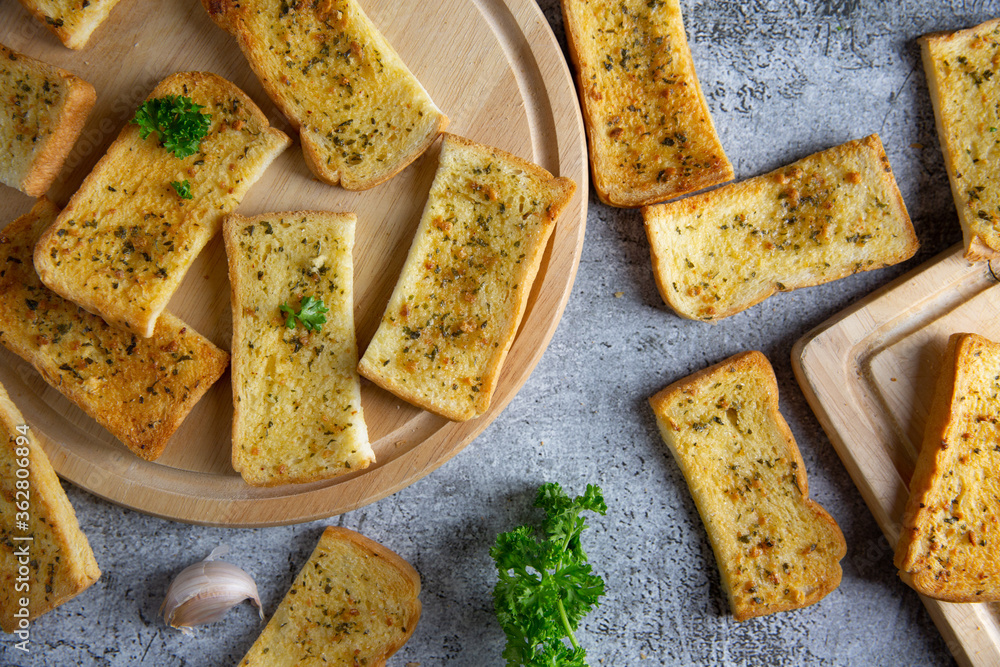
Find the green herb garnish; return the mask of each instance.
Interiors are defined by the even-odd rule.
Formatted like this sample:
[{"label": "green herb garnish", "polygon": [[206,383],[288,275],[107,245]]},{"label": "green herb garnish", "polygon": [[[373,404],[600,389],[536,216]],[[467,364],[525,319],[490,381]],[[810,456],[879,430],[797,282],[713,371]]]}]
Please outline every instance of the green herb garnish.
[{"label": "green herb garnish", "polygon": [[[547,515],[540,528],[546,539],[537,541],[533,527],[525,525],[499,535],[490,553],[497,566],[499,578],[494,590],[494,608],[507,637],[507,644],[503,654],[509,666],[523,665],[533,667],[551,666],[586,667],[586,654],[573,634],[582,618],[597,604],[604,591],[604,581],[592,573],[579,538],[586,526],[580,514],[584,509],[604,515],[607,509],[600,488],[588,484],[585,494],[572,499],[555,482],[540,486],[534,505],[543,508]],[[570,646],[563,641],[568,637]]]},{"label": "green herb garnish", "polygon": [[172,181],[171,185],[174,189],[179,197],[183,199],[194,199],[190,191],[190,185],[189,181],[185,179],[184,181]]},{"label": "green herb garnish", "polygon": [[284,324],[288,328],[296,328],[295,320],[297,320],[303,325],[306,330],[320,331],[322,325],[327,321],[324,313],[329,312],[329,310],[322,301],[311,296],[306,296],[301,300],[299,311],[295,312],[286,302],[280,305],[280,310],[289,314]]},{"label": "green herb garnish", "polygon": [[190,98],[182,96],[168,96],[148,100],[140,106],[131,122],[140,126],[140,137],[145,140],[152,132],[157,132],[162,146],[179,158],[185,158],[197,152],[201,141],[206,135],[210,127],[210,115],[201,113],[203,106],[195,104]]}]

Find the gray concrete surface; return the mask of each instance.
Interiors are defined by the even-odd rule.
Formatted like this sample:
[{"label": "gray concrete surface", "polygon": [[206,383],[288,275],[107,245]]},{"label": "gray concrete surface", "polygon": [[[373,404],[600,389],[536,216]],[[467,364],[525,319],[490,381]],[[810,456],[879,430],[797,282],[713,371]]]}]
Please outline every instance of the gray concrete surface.
[{"label": "gray concrete surface", "polygon": [[[683,0],[688,37],[717,128],[739,179],[756,175],[824,148],[874,132],[881,134],[923,248],[906,264],[775,297],[715,326],[678,319],[662,304],[654,283],[639,213],[607,208],[591,194],[587,238],[573,294],[552,343],[528,383],[499,419],[463,452],[430,476],[393,496],[340,517],[297,526],[251,530],[196,527],[155,519],[108,504],[74,487],[67,490],[105,574],[88,593],[36,622],[30,656],[14,652],[9,637],[0,638],[0,665],[235,665],[258,634],[257,616],[246,604],[191,639],[163,626],[156,613],[173,574],[223,542],[234,548],[230,559],[256,576],[266,610],[272,612],[326,524],[347,525],[381,542],[408,559],[422,575],[424,613],[415,635],[390,665],[500,665],[504,639],[490,606],[495,574],[487,552],[497,533],[538,517],[529,506],[538,484],[557,480],[573,493],[592,482],[603,486],[610,510],[584,537],[591,561],[607,583],[607,596],[578,633],[593,665],[946,665],[954,661],[916,595],[898,581],[888,546],[793,378],[789,350],[807,331],[883,284],[960,240],[915,39],[921,33],[972,25],[1000,13],[1000,3],[975,1],[771,0]],[[812,496],[838,520],[848,542],[842,585],[820,603],[804,610],[736,623],[729,614],[711,549],[682,477],[662,445],[645,398],[669,382],[746,348],[763,350],[780,378],[781,405],[806,461]],[[557,0],[539,0],[552,29],[566,48]]]}]

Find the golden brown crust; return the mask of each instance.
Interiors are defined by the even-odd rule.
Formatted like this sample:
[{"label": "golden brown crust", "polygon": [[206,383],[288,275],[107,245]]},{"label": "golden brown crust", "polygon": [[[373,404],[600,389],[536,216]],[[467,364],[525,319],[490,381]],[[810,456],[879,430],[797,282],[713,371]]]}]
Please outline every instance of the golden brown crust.
[{"label": "golden brown crust", "polygon": [[875,134],[810,156],[773,172],[677,201],[642,208],[656,282],[664,301],[682,317],[713,322],[751,307],[775,293],[825,283],[861,271],[881,268],[906,260],[916,252],[919,244],[880,140]]},{"label": "golden brown crust", "polygon": [[0,44],[0,95],[10,106],[0,125],[0,136],[10,150],[0,161],[3,181],[34,197],[43,195],[58,175],[69,152],[72,148],[96,100],[96,93],[90,84],[69,72],[19,53]]},{"label": "golden brown crust", "polygon": [[29,362],[47,382],[86,412],[140,457],[152,461],[160,455],[170,437],[203,394],[221,376],[228,364],[228,355],[168,312],[162,315],[152,338],[144,338],[116,329],[49,290],[40,282],[31,262],[35,240],[56,217],[59,209],[42,197],[30,213],[8,224],[0,238],[4,260],[0,261],[0,343]]},{"label": "golden brown crust", "polygon": [[[248,218],[233,214],[226,218],[223,231],[229,265],[233,315],[232,380],[234,403],[232,434],[232,463],[248,484],[262,486],[312,482],[362,470],[375,461],[363,415],[357,366],[358,358],[353,315],[353,256],[355,215],[315,211],[298,211],[264,214]],[[308,332],[298,325],[288,330],[281,304],[294,308],[306,295],[321,300],[329,311],[320,331]]]},{"label": "golden brown crust", "polygon": [[85,47],[93,32],[107,17],[120,0],[100,0],[92,2],[81,2],[77,0],[19,0],[24,7],[50,30],[66,47],[77,50]]},{"label": "golden brown crust", "polygon": [[[148,338],[153,332],[158,318],[199,252],[220,229],[224,215],[233,209],[276,156],[291,142],[286,135],[270,127],[266,117],[245,93],[221,77],[207,72],[182,72],[167,77],[151,93],[148,100],[177,94],[188,96],[212,116],[210,128],[197,153],[182,159],[160,146],[156,132],[142,140],[139,126],[128,122],[55,222],[39,241],[33,261],[42,281],[51,289],[117,327]],[[170,183],[187,180],[193,199],[182,199]]]},{"label": "golden brown crust", "polygon": [[1000,258],[1000,188],[997,184],[1000,173],[992,156],[1000,126],[1000,112],[994,103],[1000,92],[1000,77],[993,76],[1000,56],[1000,18],[964,30],[926,34],[920,38],[921,53],[946,169],[966,248],[966,259],[973,262]]},{"label": "golden brown crust", "polygon": [[1000,488],[995,472],[1000,468],[999,434],[1000,404],[997,400],[1000,382],[1000,345],[975,334],[956,333],[951,335],[943,358],[922,444],[910,483],[910,494],[901,522],[900,539],[896,546],[895,563],[903,580],[920,593],[936,599],[952,602],[1000,601],[1000,523],[995,506]]},{"label": "golden brown crust", "polygon": [[419,574],[402,558],[385,547],[353,531],[338,527],[327,527],[315,549],[263,632],[240,663],[240,667],[290,667],[301,664],[306,657],[318,663],[336,665],[362,664],[379,667],[406,643],[415,629],[421,614]]},{"label": "golden brown crust", "polygon": [[[27,422],[10,399],[4,388],[0,386],[0,513],[5,518],[0,523],[0,628],[9,633],[20,628],[21,619],[14,616],[22,607],[22,598],[27,599],[28,618],[32,620],[71,599],[98,580],[100,571],[85,534],[80,530],[75,513],[44,451]],[[29,473],[27,493],[16,488],[17,471],[26,459]],[[27,579],[18,575],[21,565],[30,569]],[[27,529],[18,529],[14,521],[27,523]]]},{"label": "golden brown crust", "polygon": [[402,272],[379,327],[359,365],[360,374],[407,401],[456,422],[477,417],[488,409],[504,360],[513,341],[554,223],[576,190],[570,178],[556,178],[538,166],[503,151],[445,133],[438,171]]},{"label": "golden brown crust", "polygon": [[831,516],[808,496],[808,484],[801,455],[789,428],[778,410],[777,382],[772,369],[763,353],[745,352],[673,383],[650,398],[661,434],[684,475],[708,533],[735,618],[739,621],[761,615],[803,607],[817,602],[838,586],[842,575],[839,563],[847,551],[843,535]]},{"label": "golden brown crust", "polygon": [[637,207],[665,200],[733,179],[733,168],[724,153],[697,78],[683,26],[679,1],[649,3],[644,0],[561,0],[571,58],[574,63],[585,122],[595,189],[602,202],[619,207]]},{"label": "golden brown crust", "polygon": [[216,24],[237,38],[242,51],[265,90],[300,135],[305,161],[310,170],[322,181],[351,190],[369,189],[391,178],[422,154],[446,127],[448,120],[355,0],[326,0],[320,3],[280,3],[275,0],[201,0],[204,7]]}]

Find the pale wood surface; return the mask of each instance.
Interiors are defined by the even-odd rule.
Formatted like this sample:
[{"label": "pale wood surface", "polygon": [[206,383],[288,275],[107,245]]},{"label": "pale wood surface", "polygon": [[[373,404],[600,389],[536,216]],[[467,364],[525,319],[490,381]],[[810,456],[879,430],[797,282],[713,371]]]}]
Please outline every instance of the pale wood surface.
[{"label": "pale wood surface", "polygon": [[[397,3],[386,0],[366,0],[363,7],[451,120],[448,131],[515,153],[578,183],[577,193],[553,233],[517,338],[509,354],[489,413],[460,425],[426,413],[363,381],[363,408],[378,463],[354,476],[308,485],[256,490],[245,485],[229,464],[232,399],[228,373],[202,398],[156,463],[142,462],[49,386],[29,366],[5,350],[0,351],[0,379],[28,420],[62,477],[106,499],[150,514],[196,523],[239,526],[286,524],[342,513],[391,494],[429,473],[463,448],[499,414],[526,380],[551,338],[569,296],[582,248],[588,187],[583,129],[572,80],[547,22],[532,0],[442,0],[432,3]],[[177,70],[209,70],[231,80],[250,95],[276,127],[297,138],[255,80],[234,39],[213,24],[197,0],[126,1],[87,49],[73,53],[47,38],[44,28],[12,2],[0,5],[10,47],[69,70],[95,85],[99,100],[49,197],[62,206],[158,81]],[[375,330],[406,254],[436,168],[437,146],[389,182],[365,192],[350,192],[318,182],[306,168],[297,140],[252,188],[237,211],[245,215],[300,209],[351,211],[359,216],[355,257],[355,313],[359,349],[362,353]],[[229,350],[231,319],[225,254],[220,238],[214,239],[194,264],[168,308],[218,345]],[[0,194],[5,222],[28,210],[33,200],[6,187]],[[413,25],[439,25],[448,40],[429,39]]]},{"label": "pale wood surface", "polygon": [[[935,385],[941,355],[951,332],[976,332],[995,340],[1000,339],[1000,292],[985,263],[972,265],[963,258],[964,249],[958,246],[918,268],[815,329],[797,343],[792,352],[792,364],[802,390],[891,545],[896,545],[909,484]],[[996,605],[945,603],[921,597],[957,660],[964,665],[1000,665],[1000,613]]]}]

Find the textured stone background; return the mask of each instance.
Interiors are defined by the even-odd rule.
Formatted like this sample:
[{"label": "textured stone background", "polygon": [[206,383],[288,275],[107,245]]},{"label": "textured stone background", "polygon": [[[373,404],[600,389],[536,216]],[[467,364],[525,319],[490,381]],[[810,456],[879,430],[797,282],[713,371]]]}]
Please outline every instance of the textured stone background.
[{"label": "textured stone background", "polygon": [[[1000,13],[1000,3],[975,1],[773,0],[682,0],[691,48],[720,136],[741,180],[842,142],[877,131],[882,137],[923,248],[903,266],[854,276],[828,285],[774,296],[763,304],[714,326],[679,319],[664,306],[656,291],[639,213],[603,207],[591,194],[587,236],[576,284],[561,324],[535,373],[504,414],[461,454],[424,480],[382,501],[330,521],[261,530],[202,528],[155,519],[105,503],[76,488],[67,489],[105,574],[89,592],[33,624],[34,651],[27,659],[0,638],[0,665],[226,665],[236,663],[259,632],[256,614],[246,604],[192,640],[164,627],[156,613],[173,574],[224,541],[233,547],[232,560],[256,576],[266,610],[273,610],[328,522],[348,526],[384,543],[410,561],[422,575],[424,613],[415,635],[391,665],[502,665],[503,635],[493,616],[490,593],[495,580],[488,550],[497,533],[538,517],[529,506],[539,483],[557,480],[575,494],[591,481],[602,485],[611,510],[593,522],[584,542],[597,571],[607,580],[608,595],[578,633],[593,665],[782,664],[837,665],[945,665],[953,659],[915,594],[897,580],[888,546],[794,381],[789,357],[792,344],[815,326],[876,288],[960,240],[915,39],[921,33],[973,25]],[[711,549],[685,483],[660,441],[645,398],[675,379],[745,349],[760,349],[772,360],[779,379],[781,407],[805,456],[812,496],[839,521],[848,542],[842,586],[814,607],[735,624],[728,612]],[[565,51],[558,0],[538,1]]]}]

